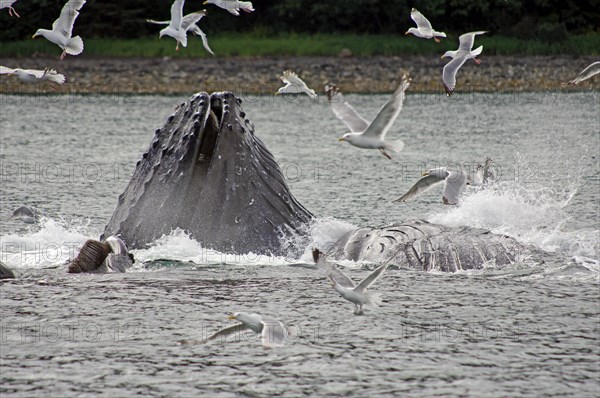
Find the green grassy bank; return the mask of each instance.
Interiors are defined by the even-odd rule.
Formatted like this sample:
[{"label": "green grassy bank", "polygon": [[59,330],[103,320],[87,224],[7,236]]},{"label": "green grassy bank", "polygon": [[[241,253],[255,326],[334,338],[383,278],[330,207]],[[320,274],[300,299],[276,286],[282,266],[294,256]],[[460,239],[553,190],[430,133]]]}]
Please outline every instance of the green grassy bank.
[{"label": "green grassy bank", "polygon": [[[347,48],[356,56],[386,55],[436,55],[458,47],[458,35],[452,35],[438,44],[430,40],[417,39],[411,36],[395,35],[342,35],[320,34],[311,36],[290,34],[271,37],[243,34],[229,34],[209,35],[209,44],[218,57],[241,56],[337,56],[342,49]],[[475,46],[483,45],[485,55],[600,55],[600,33],[593,33],[582,36],[570,36],[565,41],[548,43],[537,40],[526,40],[497,36],[481,36],[477,37]],[[176,52],[174,39],[164,38],[160,40],[156,37],[130,40],[116,39],[85,39],[85,55],[112,57],[211,57],[203,48],[199,38],[189,35],[188,47]],[[60,49],[46,40],[39,38],[35,39],[0,43],[0,57],[26,57],[36,55],[60,55]]]}]

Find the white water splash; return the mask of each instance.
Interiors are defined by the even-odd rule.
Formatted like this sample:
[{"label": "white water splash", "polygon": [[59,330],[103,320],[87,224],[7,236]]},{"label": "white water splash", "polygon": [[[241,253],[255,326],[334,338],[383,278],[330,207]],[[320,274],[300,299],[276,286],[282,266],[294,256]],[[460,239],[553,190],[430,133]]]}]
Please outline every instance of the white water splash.
[{"label": "white water splash", "polygon": [[146,262],[162,260],[170,260],[180,262],[191,262],[197,265],[220,265],[224,264],[233,265],[289,265],[291,260],[287,258],[279,256],[259,255],[251,252],[243,254],[226,253],[205,248],[196,240],[188,235],[190,234],[178,228],[167,235],[164,235],[151,244],[145,249],[132,250],[137,262],[141,263]]},{"label": "white water splash", "polygon": [[445,208],[440,212],[430,215],[427,219],[432,222],[450,226],[468,226],[488,229],[495,233],[509,235],[524,243],[533,244],[545,250],[571,256],[579,256],[598,257],[598,230],[565,231],[564,227],[569,218],[566,208],[577,191],[573,189],[559,192],[548,188],[523,187],[514,182],[494,184],[484,189],[470,191],[463,197],[460,206]]},{"label": "white water splash", "polygon": [[43,268],[54,267],[62,265],[68,260],[75,257],[83,243],[90,238],[84,231],[85,226],[70,226],[62,221],[58,221],[51,218],[42,217],[38,226],[33,226],[28,232],[21,234],[16,233],[0,236],[0,260],[12,268]]}]

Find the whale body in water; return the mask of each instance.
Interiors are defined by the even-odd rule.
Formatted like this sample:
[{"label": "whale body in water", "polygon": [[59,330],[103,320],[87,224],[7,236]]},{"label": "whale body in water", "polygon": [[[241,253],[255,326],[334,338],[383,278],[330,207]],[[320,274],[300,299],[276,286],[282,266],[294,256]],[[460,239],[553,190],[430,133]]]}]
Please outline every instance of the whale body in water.
[{"label": "whale body in water", "polygon": [[[103,237],[118,236],[131,248],[142,248],[176,228],[184,230],[205,247],[223,252],[288,255],[290,248],[285,243],[289,237],[305,234],[315,216],[294,198],[274,157],[255,133],[253,125],[241,107],[242,101],[231,92],[205,93],[201,92],[181,104],[156,133],[151,143],[138,162],[130,182],[119,198],[117,206],[105,229]],[[367,227],[348,232],[327,250],[329,258],[377,262],[390,261],[401,266],[427,270],[451,271],[480,268],[492,261],[497,265],[509,264],[526,257],[541,261],[543,251],[521,244],[512,238],[476,228],[452,228],[418,220],[379,228]]]}]

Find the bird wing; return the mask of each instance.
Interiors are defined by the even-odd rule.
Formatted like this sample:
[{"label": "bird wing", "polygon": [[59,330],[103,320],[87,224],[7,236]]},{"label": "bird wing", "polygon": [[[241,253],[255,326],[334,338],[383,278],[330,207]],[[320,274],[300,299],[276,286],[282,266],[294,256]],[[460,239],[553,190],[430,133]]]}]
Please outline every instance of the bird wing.
[{"label": "bird wing", "polygon": [[0,66],[0,75],[5,74],[11,74],[15,72],[17,70],[15,69],[9,68],[4,66]]},{"label": "bird wing", "polygon": [[352,279],[343,273],[335,264],[328,262],[325,255],[319,250],[315,248],[312,253],[313,253],[313,258],[318,268],[326,272],[328,276],[340,285],[347,288],[354,288],[355,284]]},{"label": "bird wing", "polygon": [[171,18],[169,26],[177,31],[182,27],[183,11],[183,7],[185,0],[175,0],[170,9]]},{"label": "bird wing", "polygon": [[567,83],[569,84],[575,84],[575,85],[582,81],[583,81],[599,73],[600,73],[600,61],[591,64],[581,71],[577,76],[577,77],[572,80]]},{"label": "bird wing", "polygon": [[60,14],[59,18],[54,22],[52,26],[52,30],[58,32],[63,36],[69,38],[72,36],[72,31],[75,20],[79,14],[78,12],[81,8],[86,2],[86,0],[69,0],[63,7]]},{"label": "bird wing", "polygon": [[230,335],[233,334],[241,332],[247,329],[249,329],[249,327],[243,323],[241,323],[223,329],[219,331],[208,337],[205,341],[208,341],[216,339],[220,337],[225,337]]},{"label": "bird wing", "polygon": [[461,171],[450,171],[448,175],[445,180],[443,191],[443,197],[451,204],[458,204],[459,198],[466,186],[467,178],[467,174]]},{"label": "bird wing", "polygon": [[428,190],[436,184],[444,180],[434,175],[427,175],[418,180],[409,190],[409,191],[399,198],[393,201],[396,202],[405,202],[422,193]]},{"label": "bird wing", "polygon": [[159,21],[148,19],[147,18],[146,22],[156,24],[165,25],[169,25],[170,23],[170,21]]},{"label": "bird wing", "polygon": [[388,102],[384,105],[368,128],[364,131],[363,135],[366,136],[375,137],[383,140],[387,132],[391,127],[397,118],[402,109],[405,93],[410,84],[410,80],[407,75],[404,75],[400,84]]},{"label": "bird wing", "polygon": [[483,185],[484,179],[484,166],[480,164],[478,164],[472,178],[471,185],[474,186],[479,186]]},{"label": "bird wing", "polygon": [[207,51],[213,55],[215,55],[209,46],[206,34],[196,25],[194,23],[193,28],[189,29],[195,34],[200,36],[204,47]]},{"label": "bird wing", "polygon": [[466,33],[460,36],[459,39],[459,51],[462,50],[469,52],[470,52],[473,46],[475,37],[477,35],[484,34],[487,32],[485,31],[475,31],[477,32],[472,32]]},{"label": "bird wing", "polygon": [[466,57],[457,57],[452,60],[445,65],[443,69],[443,76],[442,76],[444,87],[448,96],[451,96],[455,88],[456,84],[456,74],[458,70],[466,61]]},{"label": "bird wing", "polygon": [[364,132],[369,126],[369,122],[360,115],[344,98],[335,85],[327,85],[325,89],[329,103],[334,114],[339,119],[350,129],[350,131],[355,133],[360,132]]},{"label": "bird wing", "polygon": [[201,10],[203,11],[200,11],[188,14],[182,18],[181,24],[181,28],[186,31],[191,30],[192,30],[194,25],[199,21],[206,15],[206,10]]},{"label": "bird wing", "polygon": [[386,263],[382,265],[377,268],[354,288],[354,292],[363,293],[371,285],[382,276],[382,275],[387,268],[390,262],[386,262]]},{"label": "bird wing", "polygon": [[496,177],[496,175],[495,170],[493,166],[493,162],[491,158],[487,158],[483,167],[483,183],[487,183],[493,181]]},{"label": "bird wing", "polygon": [[423,28],[428,29],[432,29],[432,26],[428,19],[423,16],[419,11],[414,8],[413,8],[410,15],[412,20],[414,21],[419,29]]},{"label": "bird wing", "polygon": [[286,339],[288,335],[287,327],[281,322],[267,317],[263,317],[261,321],[262,326],[261,338],[263,346],[267,347],[280,346],[284,345]]},{"label": "bird wing", "polygon": [[289,70],[285,70],[280,78],[284,83],[290,84],[295,86],[302,90],[305,88],[308,89],[306,85],[297,75],[297,74]]}]

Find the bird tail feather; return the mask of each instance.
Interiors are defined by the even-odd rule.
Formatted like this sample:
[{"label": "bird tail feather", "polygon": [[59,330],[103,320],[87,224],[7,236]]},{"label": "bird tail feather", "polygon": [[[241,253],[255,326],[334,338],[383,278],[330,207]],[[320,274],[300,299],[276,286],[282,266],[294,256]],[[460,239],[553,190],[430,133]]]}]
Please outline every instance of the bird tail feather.
[{"label": "bird tail feather", "polygon": [[83,52],[84,47],[83,42],[83,41],[80,36],[77,36],[72,38],[68,41],[65,49],[67,54],[72,55],[77,55]]},{"label": "bird tail feather", "polygon": [[404,147],[404,142],[400,140],[395,141],[387,142],[385,144],[385,149],[393,152],[396,153],[401,152]]}]

